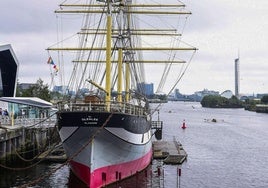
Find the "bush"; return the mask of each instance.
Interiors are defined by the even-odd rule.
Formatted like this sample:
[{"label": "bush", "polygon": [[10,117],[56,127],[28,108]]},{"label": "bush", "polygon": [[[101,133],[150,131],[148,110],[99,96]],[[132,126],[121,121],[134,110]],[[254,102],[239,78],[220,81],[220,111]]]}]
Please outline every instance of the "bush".
[{"label": "bush", "polygon": [[268,95],[264,95],[261,99],[261,102],[267,104],[268,102]]},{"label": "bush", "polygon": [[201,102],[202,107],[219,108],[240,108],[242,107],[242,103],[237,97],[233,96],[231,97],[233,98],[227,99],[227,98],[216,95],[208,95],[204,97],[203,98]]}]

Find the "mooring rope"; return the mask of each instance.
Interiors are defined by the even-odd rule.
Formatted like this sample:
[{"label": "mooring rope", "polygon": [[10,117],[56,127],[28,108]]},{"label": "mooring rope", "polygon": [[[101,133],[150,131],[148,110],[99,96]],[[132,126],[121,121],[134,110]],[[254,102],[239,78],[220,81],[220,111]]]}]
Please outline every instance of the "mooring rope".
[{"label": "mooring rope", "polygon": [[2,164],[0,164],[0,167],[7,169],[7,170],[20,171],[26,170],[34,167],[46,159],[44,158],[49,155],[55,148],[52,148],[51,151],[47,152],[49,153],[47,154],[41,159],[35,163],[30,165],[26,167],[9,167]]},{"label": "mooring rope", "polygon": [[[15,149],[10,152],[15,151],[15,153],[18,157],[19,158],[23,161],[26,162],[31,162],[37,159],[42,153],[37,154],[34,158],[30,159],[26,159],[19,154],[16,148],[17,147],[11,142],[12,149],[13,148]],[[2,164],[0,164],[0,166],[6,169],[13,170],[25,170],[22,168],[14,168],[6,166]],[[54,134],[56,130],[56,123],[53,128],[54,128],[52,133],[51,134],[51,135],[55,135]],[[8,128],[4,127],[0,127],[6,131],[6,133],[8,132]],[[54,113],[44,120],[42,121],[45,121],[55,114],[56,113]],[[48,139],[46,140],[46,144],[47,145],[43,146],[43,149],[47,147],[48,145],[47,141]],[[34,150],[29,150],[25,152],[22,153],[27,153],[35,150],[37,149],[32,149]],[[39,123],[29,126],[30,127],[31,127],[38,124],[42,122],[41,120]],[[50,154],[51,150],[50,152],[47,154]],[[53,147],[52,149],[54,149]]]},{"label": "mooring rope", "polygon": [[[7,169],[7,170],[20,171],[26,170],[34,167],[44,160],[45,160],[45,157],[47,157],[56,147],[56,145],[54,145],[53,148],[51,148],[47,154],[42,158],[40,160],[33,164],[26,167],[9,167],[5,165],[1,164],[0,163],[0,167]],[[31,162],[35,160],[37,159],[35,158],[38,158],[42,153],[39,154],[32,159],[28,160],[24,158],[18,153],[17,154],[17,150],[15,148],[15,152],[20,159],[26,162]],[[55,124],[54,130],[57,130],[55,129],[56,125]],[[14,147],[13,143],[12,142],[12,147]],[[5,129],[6,131],[7,133],[7,129]]]}]

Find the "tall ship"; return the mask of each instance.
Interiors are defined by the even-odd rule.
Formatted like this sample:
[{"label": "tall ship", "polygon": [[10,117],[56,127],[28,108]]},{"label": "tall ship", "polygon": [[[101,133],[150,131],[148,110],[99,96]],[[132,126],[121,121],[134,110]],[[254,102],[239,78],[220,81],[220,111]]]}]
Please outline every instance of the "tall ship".
[{"label": "tall ship", "polygon": [[[63,146],[70,162],[70,167],[73,173],[89,187],[96,188],[105,186],[131,176],[145,169],[150,163],[152,159],[152,141],[157,127],[152,120],[152,115],[157,110],[151,108],[147,98],[153,98],[152,84],[147,84],[145,74],[149,72],[149,81],[153,82],[150,76],[160,79],[158,91],[162,97],[161,91],[169,80],[167,74],[173,70],[172,66],[182,66],[171,77],[176,79],[170,87],[171,91],[181,78],[188,66],[189,61],[183,59],[186,55],[177,55],[189,51],[194,54],[196,48],[181,42],[181,31],[173,27],[169,27],[173,21],[178,21],[177,17],[184,17],[179,20],[181,21],[188,17],[191,13],[185,9],[185,5],[177,0],[174,4],[161,4],[154,1],[114,0],[89,0],[72,3],[65,1],[56,12],[60,21],[59,30],[68,33],[76,31],[78,44],[70,37],[58,36],[59,41],[47,49],[49,54],[49,64],[53,65],[52,82],[59,80],[65,84],[63,91],[64,95],[57,103],[57,125]],[[69,21],[76,21],[82,19],[81,29],[77,31],[73,29],[79,24],[67,24],[71,29],[62,29],[62,22]],[[73,68],[67,68],[65,57],[71,62]],[[54,60],[56,55],[59,60]],[[160,22],[166,24],[161,26]]]}]

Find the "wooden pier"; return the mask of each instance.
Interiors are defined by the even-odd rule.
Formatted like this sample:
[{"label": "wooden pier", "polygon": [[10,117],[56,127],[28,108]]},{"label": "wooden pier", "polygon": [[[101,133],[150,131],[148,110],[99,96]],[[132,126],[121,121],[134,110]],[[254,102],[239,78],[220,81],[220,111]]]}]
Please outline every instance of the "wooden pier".
[{"label": "wooden pier", "polygon": [[187,156],[187,154],[183,148],[180,142],[173,140],[175,141],[154,141],[153,144],[153,158],[156,159],[163,159],[163,162],[166,164],[181,164],[186,160]]}]

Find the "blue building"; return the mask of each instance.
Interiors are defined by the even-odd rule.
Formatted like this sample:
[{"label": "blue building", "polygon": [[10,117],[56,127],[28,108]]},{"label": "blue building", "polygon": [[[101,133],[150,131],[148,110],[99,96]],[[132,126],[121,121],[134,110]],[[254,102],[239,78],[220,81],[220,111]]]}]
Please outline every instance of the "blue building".
[{"label": "blue building", "polygon": [[143,82],[141,84],[140,82],[137,86],[137,88],[138,92],[146,96],[147,97],[153,96],[154,94],[154,85],[153,83],[147,84]]},{"label": "blue building", "polygon": [[53,91],[56,92],[60,93],[61,94],[66,94],[67,92],[68,87],[66,86],[54,86]]}]

